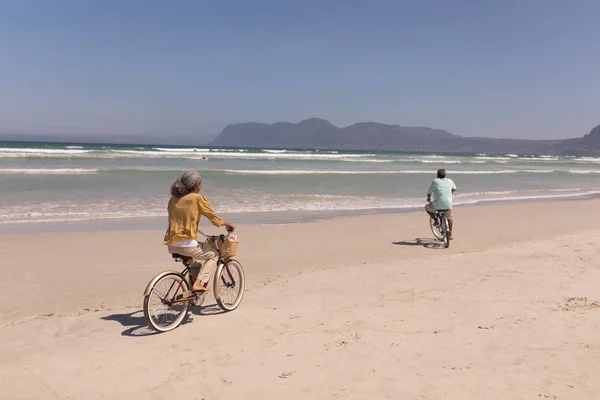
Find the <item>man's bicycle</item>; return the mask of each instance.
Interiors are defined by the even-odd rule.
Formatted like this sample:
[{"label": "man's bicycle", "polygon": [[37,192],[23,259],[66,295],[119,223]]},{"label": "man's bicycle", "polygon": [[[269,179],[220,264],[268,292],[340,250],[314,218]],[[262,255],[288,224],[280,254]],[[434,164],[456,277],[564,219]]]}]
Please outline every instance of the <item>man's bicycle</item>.
[{"label": "man's bicycle", "polygon": [[[185,268],[180,272],[173,270],[164,271],[156,275],[148,284],[144,292],[143,310],[145,319],[149,327],[160,332],[166,332],[177,328],[184,319],[187,313],[188,306],[199,306],[203,304],[207,292],[195,293],[194,299],[184,298],[183,293],[192,287],[190,268],[192,258],[177,254],[172,254],[173,259],[177,262],[182,262]],[[213,281],[213,293],[218,306],[225,311],[231,311],[236,309],[242,301],[245,285],[244,271],[240,262],[232,258],[235,254],[235,248],[232,249],[226,235],[208,235],[198,232],[207,238],[207,242],[214,246],[219,253],[219,257]]]},{"label": "man's bicycle", "polygon": [[[444,242],[445,248],[449,248],[450,244],[450,238],[449,225],[448,220],[446,216],[446,210],[437,210],[435,214],[436,218],[435,219],[430,217],[430,227],[432,232],[437,239]],[[435,224],[436,220],[438,222],[438,226],[436,228]]]}]

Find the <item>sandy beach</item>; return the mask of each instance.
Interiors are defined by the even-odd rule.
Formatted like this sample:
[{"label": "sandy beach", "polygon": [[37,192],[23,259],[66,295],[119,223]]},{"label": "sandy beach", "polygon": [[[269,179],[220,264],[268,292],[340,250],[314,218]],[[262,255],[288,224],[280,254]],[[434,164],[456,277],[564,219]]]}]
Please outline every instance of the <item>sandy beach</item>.
[{"label": "sandy beach", "polygon": [[455,238],[449,250],[437,247],[423,214],[394,214],[348,217],[302,224],[237,226],[241,241],[238,256],[246,271],[247,289],[241,307],[230,313],[221,313],[211,296],[202,308],[191,308],[188,320],[175,331],[156,335],[145,326],[141,310],[144,288],[153,275],[164,269],[177,269],[162,243],[162,231],[123,231],[0,236],[0,383],[2,399],[232,399],[564,399],[599,399],[600,387],[600,338],[600,262],[597,258],[600,233],[589,214],[600,206],[600,200],[573,201],[457,207]]}]

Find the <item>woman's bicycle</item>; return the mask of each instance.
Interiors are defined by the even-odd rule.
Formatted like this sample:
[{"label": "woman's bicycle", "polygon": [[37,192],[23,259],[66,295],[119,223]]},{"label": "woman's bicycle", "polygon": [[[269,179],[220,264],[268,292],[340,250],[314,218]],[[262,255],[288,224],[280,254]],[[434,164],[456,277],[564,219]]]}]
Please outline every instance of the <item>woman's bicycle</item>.
[{"label": "woman's bicycle", "polygon": [[[149,327],[160,332],[166,332],[177,328],[183,321],[187,313],[188,306],[201,306],[205,300],[206,292],[196,293],[194,299],[184,298],[183,293],[192,287],[190,268],[192,258],[177,254],[172,254],[173,259],[177,262],[182,262],[185,267],[182,272],[171,270],[164,271],[156,275],[148,284],[144,292],[143,310],[145,319]],[[207,238],[207,242],[214,246],[219,253],[219,257],[213,281],[213,292],[216,302],[223,311],[234,311],[241,303],[245,287],[245,280],[244,271],[240,262],[232,258],[235,254],[235,247],[232,251],[227,242],[228,235],[207,235],[200,231],[201,234]]]},{"label": "woman's bicycle", "polygon": [[[436,219],[430,217],[430,226],[431,230],[434,235],[438,240],[443,241],[445,248],[449,248],[450,244],[450,238],[449,225],[448,220],[445,212],[448,210],[439,210],[435,212]],[[435,221],[439,222],[438,223],[438,227],[435,226]]]}]

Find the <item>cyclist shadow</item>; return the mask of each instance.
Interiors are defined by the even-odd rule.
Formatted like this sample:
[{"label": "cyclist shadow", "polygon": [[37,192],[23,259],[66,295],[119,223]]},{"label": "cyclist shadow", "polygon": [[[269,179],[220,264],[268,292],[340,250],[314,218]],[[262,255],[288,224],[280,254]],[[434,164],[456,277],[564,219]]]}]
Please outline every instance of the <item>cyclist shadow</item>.
[{"label": "cyclist shadow", "polygon": [[[115,321],[127,328],[121,334],[121,336],[136,337],[142,337],[155,335],[161,333],[155,331],[148,327],[144,317],[143,310],[137,310],[129,313],[115,314],[101,317],[101,319],[109,321]],[[221,314],[225,312],[219,308],[217,304],[212,304],[205,306],[197,306],[189,307],[186,315],[180,326],[193,322],[194,318],[190,315],[199,316],[208,316]]]},{"label": "cyclist shadow", "polygon": [[439,241],[434,239],[422,238],[417,238],[413,241],[407,241],[391,242],[395,245],[408,246],[421,246],[428,249],[444,249],[443,243]]}]

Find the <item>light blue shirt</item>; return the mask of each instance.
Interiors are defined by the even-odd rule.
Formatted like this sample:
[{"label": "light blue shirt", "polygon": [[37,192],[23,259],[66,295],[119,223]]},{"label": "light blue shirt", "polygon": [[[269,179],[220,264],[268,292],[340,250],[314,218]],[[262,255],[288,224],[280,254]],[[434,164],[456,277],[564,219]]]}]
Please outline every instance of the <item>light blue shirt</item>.
[{"label": "light blue shirt", "polygon": [[452,191],[458,189],[454,183],[451,179],[447,178],[442,179],[436,178],[432,182],[427,192],[428,195],[432,195],[433,199],[433,204],[436,210],[444,210],[452,208]]}]

